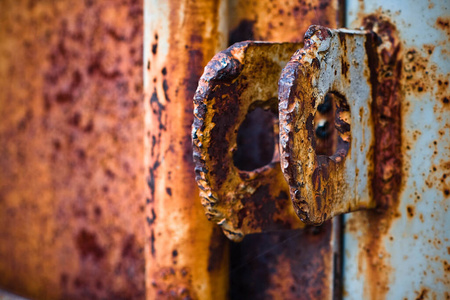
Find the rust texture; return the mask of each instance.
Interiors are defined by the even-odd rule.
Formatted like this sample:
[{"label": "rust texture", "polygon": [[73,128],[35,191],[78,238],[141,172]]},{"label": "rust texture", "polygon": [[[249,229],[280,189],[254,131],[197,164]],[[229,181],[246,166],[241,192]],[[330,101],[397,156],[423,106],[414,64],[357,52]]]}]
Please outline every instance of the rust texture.
[{"label": "rust texture", "polygon": [[[302,230],[295,230],[300,235],[289,242],[284,239],[291,236],[284,232],[277,232],[249,235],[240,243],[232,243],[231,254],[230,285],[230,293],[233,299],[257,298],[262,299],[290,298],[295,299],[317,299],[317,290],[320,289],[324,299],[338,289],[333,288],[333,268],[329,268],[330,264],[336,266],[334,258],[340,258],[339,254],[335,254],[327,244],[333,244],[337,242],[335,237],[327,234],[319,235],[320,241],[314,241],[314,236],[302,233]],[[311,24],[325,25],[334,28],[343,26],[344,9],[341,1],[308,1],[290,0],[281,2],[268,0],[254,1],[234,1],[230,1],[229,44],[246,40],[254,40],[284,42],[302,42],[304,33]],[[331,226],[333,230],[340,225],[326,223],[322,226]],[[307,264],[314,261],[314,268],[310,269]],[[297,266],[302,265],[306,266],[291,268],[286,266]],[[305,259],[296,256],[300,253]],[[281,291],[279,297],[275,290]],[[307,243],[315,246],[308,248]],[[309,280],[313,277],[321,280]],[[338,287],[340,278],[336,278]],[[265,283],[260,285],[255,284],[258,282]],[[293,282],[297,283],[292,289]],[[323,274],[317,277],[314,274]],[[269,251],[272,246],[274,251]]]},{"label": "rust texture", "polygon": [[0,11],[0,192],[0,288],[35,299],[136,299],[144,297],[144,237],[145,175],[143,167],[143,153],[142,54],[143,32],[142,3],[138,1],[2,1]]},{"label": "rust texture", "polygon": [[194,166],[192,152],[191,127],[193,120],[193,99],[197,84],[204,67],[214,54],[226,47],[226,28],[220,24],[225,24],[227,2],[211,0],[191,1],[147,1],[145,9],[149,17],[145,30],[148,38],[144,47],[146,60],[144,64],[146,68],[144,77],[146,118],[146,149],[147,155],[149,196],[147,208],[146,242],[146,277],[147,299],[225,299],[228,291],[228,261],[229,253],[228,242],[218,226],[206,220],[200,200],[194,174]]},{"label": "rust texture", "polygon": [[[295,53],[283,71],[279,83],[279,94],[281,161],[283,172],[290,186],[290,194],[297,214],[303,222],[318,225],[337,215],[361,209],[373,207],[375,203],[369,195],[360,194],[360,186],[367,187],[367,181],[371,181],[371,169],[362,165],[371,159],[372,152],[368,143],[372,143],[370,115],[370,105],[374,96],[370,96],[371,73],[368,63],[375,47],[375,36],[369,32],[359,31],[333,30],[320,26],[311,26],[305,35],[305,47]],[[335,102],[335,126],[338,133],[336,149],[331,155],[318,155],[315,119],[320,106],[324,104],[327,94],[332,92]],[[364,172],[363,183],[358,183],[359,177]],[[359,119],[351,117],[351,109],[353,114],[359,114]],[[359,90],[351,85],[358,81]],[[350,145],[359,148],[353,150]],[[357,128],[351,131],[351,126]],[[365,157],[358,158],[359,154]]]},{"label": "rust texture", "polygon": [[[383,142],[379,147],[385,152],[379,154],[379,160],[386,163],[385,168],[377,171],[379,191],[379,196],[382,200],[383,208],[375,212],[367,212],[352,216],[347,225],[347,231],[353,235],[358,236],[358,232],[371,232],[366,236],[360,236],[358,240],[361,251],[358,253],[359,269],[358,276],[371,283],[364,288],[364,297],[370,299],[389,299],[392,292],[393,281],[403,264],[414,266],[409,269],[421,283],[408,291],[406,287],[403,293],[411,293],[415,299],[448,299],[449,273],[448,265],[449,245],[446,214],[448,210],[450,165],[448,158],[450,125],[448,107],[449,84],[447,59],[449,38],[444,38],[434,44],[421,44],[421,39],[414,41],[405,39],[405,25],[396,21],[397,14],[380,10],[374,13],[360,15],[361,24],[375,31],[383,43],[392,45],[389,51],[381,47],[379,76],[384,75],[385,80],[379,79],[377,91],[384,99],[389,108],[377,112],[381,117],[379,126],[385,126],[385,130],[378,133]],[[400,243],[416,249],[415,255],[405,255],[401,264],[391,252]],[[432,129],[428,128],[425,114],[410,115],[418,105],[429,108],[436,126]],[[443,31],[442,37],[448,36],[448,22],[446,33],[444,18],[438,17],[434,22],[435,28]],[[386,127],[394,119],[399,119],[405,126],[399,129],[395,124]],[[425,165],[426,173],[414,174],[417,165]],[[421,148],[429,149],[430,155],[423,155]],[[426,32],[431,31],[431,22],[422,30]],[[441,65],[436,64],[439,55],[444,58]],[[401,155],[403,161],[396,157],[394,151]],[[431,137],[429,141],[420,140],[425,136]],[[407,224],[407,228],[398,227],[404,222]],[[396,134],[401,135],[401,139],[393,139]],[[405,282],[407,288],[412,285]]]},{"label": "rust texture", "polygon": [[[200,79],[198,88],[194,98],[194,120],[192,132],[196,178],[208,219],[220,225],[227,237],[234,241],[241,241],[246,234],[284,229],[300,228],[304,225],[297,219],[290,203],[288,187],[281,173],[278,150],[278,133],[270,135],[278,127],[277,94],[277,81],[282,69],[292,53],[303,45],[292,43],[276,44],[278,43],[242,42],[236,44],[214,56],[205,68],[205,72]],[[273,125],[262,135],[268,135],[275,140],[267,145],[262,144],[255,132],[250,132],[242,137],[243,141],[237,141],[247,116],[257,111],[258,108],[272,113]],[[270,147],[276,149],[267,163],[253,170],[242,170],[241,160],[236,156],[247,140],[261,148]],[[251,157],[258,156],[257,152],[253,151],[247,155]]]},{"label": "rust texture", "polygon": [[[341,103],[343,103],[342,99],[339,99],[339,96],[333,93],[327,93],[324,98],[323,103],[317,106],[317,110],[316,114],[314,118],[314,124],[317,124],[315,129],[316,139],[316,151],[317,155],[325,155],[332,156],[337,148],[338,139],[338,135],[335,127],[336,125],[336,101],[341,100]],[[343,122],[342,124],[348,124]]]},{"label": "rust texture", "polygon": [[343,5],[342,1],[336,0],[299,0],[277,1],[270,0],[252,1],[230,0],[230,20],[229,24],[230,32],[230,44],[246,40],[254,40],[284,42],[302,42],[304,34],[310,25],[320,25],[332,28],[336,28],[343,25],[344,13],[344,9],[340,9]]},{"label": "rust texture", "polygon": [[387,233],[391,222],[399,216],[397,209],[399,202],[398,194],[401,188],[401,175],[402,169],[401,156],[401,102],[404,97],[400,80],[402,79],[402,59],[400,43],[396,28],[387,18],[375,15],[371,15],[364,18],[362,22],[366,28],[376,32],[382,44],[377,49],[378,56],[374,56],[372,62],[377,74],[376,80],[373,84],[374,101],[373,106],[373,115],[375,123],[375,135],[378,142],[375,144],[374,159],[374,172],[373,189],[379,208],[376,212],[367,213],[369,230],[372,236],[366,238],[364,247],[367,251],[360,259],[360,265],[365,259],[368,265],[367,274],[371,281],[368,287],[370,299],[379,299],[384,297],[388,290],[389,282],[388,274],[391,269],[390,265],[380,258],[380,253],[384,252],[381,240]]},{"label": "rust texture", "polygon": [[[400,42],[396,28],[387,18],[375,15],[370,15],[363,18],[362,24],[369,30],[374,31],[377,35],[379,45],[376,49],[376,55],[371,56],[372,82],[372,91],[374,99],[372,109],[376,142],[374,146],[374,174],[372,186],[377,205],[377,211],[361,213],[365,218],[364,225],[356,230],[362,230],[365,226],[371,234],[363,239],[363,253],[359,260],[360,268],[367,264],[366,274],[371,282],[367,287],[369,299],[383,299],[389,289],[389,273],[392,268],[383,257],[389,255],[383,247],[382,238],[387,235],[391,222],[398,218],[399,193],[402,187],[401,178],[402,174],[401,149],[401,103],[404,98],[404,92],[401,84],[402,74],[402,55]],[[356,229],[351,221],[346,227],[351,231]]]},{"label": "rust texture", "polygon": [[332,291],[330,279],[330,272],[333,268],[333,261],[326,258],[333,252],[331,243],[332,237],[332,225],[329,220],[321,227],[310,227],[300,230],[293,230],[276,233],[269,233],[247,236],[240,244],[233,244],[230,269],[231,291],[231,299],[328,299],[332,299]]},{"label": "rust texture", "polygon": [[[0,287],[37,299],[143,299],[146,290],[148,299],[179,298],[222,299],[227,291],[227,263],[228,249],[219,228],[205,221],[194,179],[190,135],[192,120],[192,99],[202,69],[214,54],[226,47],[226,30],[218,32],[217,22],[227,15],[225,1],[156,1],[146,2],[152,16],[148,38],[148,60],[142,61],[142,3],[133,1],[110,1],[106,4],[95,1],[2,1],[0,13],[0,86],[2,90],[0,105],[1,172],[0,177]],[[245,4],[242,0],[238,5],[238,19],[248,16],[257,23],[248,33],[262,39],[299,40],[308,23],[317,23],[334,27],[338,9],[335,1],[297,1],[280,4],[263,1]],[[269,8],[275,16],[282,8],[290,21],[275,31],[264,16]],[[142,65],[148,78],[145,82],[147,95],[142,105]],[[309,249],[324,261],[330,260],[330,253]],[[144,288],[143,251],[145,229],[146,283]],[[145,140],[146,169],[142,168],[143,136]],[[317,287],[301,286],[304,294]],[[299,249],[303,246],[300,241],[289,246]],[[317,272],[329,272],[324,263]],[[284,253],[279,259],[296,260]],[[265,235],[252,237],[264,241]],[[149,188],[143,186],[146,177]],[[150,195],[144,200],[147,188]],[[268,274],[274,280],[277,274]],[[265,259],[271,262],[276,256]]]},{"label": "rust texture", "polygon": [[[423,219],[423,215],[416,210],[416,203],[421,202],[421,195],[416,192],[410,196],[412,204],[406,206],[406,212],[400,211],[400,195],[405,192],[405,177],[409,177],[408,170],[411,166],[412,158],[407,155],[412,141],[405,141],[404,135],[408,132],[408,128],[401,128],[402,118],[408,110],[408,95],[416,93],[420,94],[424,90],[424,86],[430,88],[436,83],[431,79],[434,75],[428,75],[428,70],[434,69],[426,66],[427,59],[418,56],[415,50],[406,51],[403,47],[404,42],[400,39],[398,31],[388,14],[377,12],[373,14],[360,16],[361,25],[377,34],[379,45],[376,50],[377,55],[372,57],[371,62],[374,71],[373,94],[375,100],[373,104],[374,131],[377,142],[374,148],[374,171],[373,190],[378,206],[377,210],[359,212],[352,215],[345,225],[345,231],[357,236],[359,249],[358,260],[358,276],[365,278],[364,291],[364,298],[371,299],[389,299],[387,295],[393,287],[392,282],[392,275],[394,268],[390,251],[387,247],[401,241],[406,236],[411,235],[411,228],[400,236],[395,235],[391,232],[393,223],[400,221],[403,213],[407,215],[409,219],[416,218]],[[427,288],[417,292],[416,299],[426,299],[428,292]],[[423,78],[415,78],[422,73],[427,75]],[[411,257],[414,265],[416,257]],[[418,239],[416,234],[413,239]]]},{"label": "rust texture", "polygon": [[401,182],[402,169],[401,154],[401,96],[402,90],[400,86],[402,62],[399,56],[400,48],[400,44],[396,33],[396,29],[394,25],[386,20],[380,19],[377,16],[374,15],[364,18],[363,25],[367,30],[374,31],[377,35],[380,45],[371,50],[372,44],[367,44],[371,71],[372,92],[374,100],[372,104],[372,116],[374,123],[375,140],[373,161],[374,167],[373,188],[373,195],[376,200],[378,209],[386,209],[393,206],[398,200],[399,189]]}]

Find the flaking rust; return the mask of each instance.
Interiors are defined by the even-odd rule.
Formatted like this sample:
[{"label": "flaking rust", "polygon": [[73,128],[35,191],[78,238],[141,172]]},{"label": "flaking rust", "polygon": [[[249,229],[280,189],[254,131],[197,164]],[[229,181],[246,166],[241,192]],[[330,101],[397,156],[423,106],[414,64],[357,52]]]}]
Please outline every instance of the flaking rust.
[{"label": "flaking rust", "polygon": [[[305,47],[294,54],[291,60],[283,70],[279,83],[280,138],[282,170],[289,184],[291,197],[297,214],[303,222],[319,225],[336,215],[362,209],[375,207],[376,202],[373,196],[371,183],[373,178],[373,147],[376,143],[373,131],[373,107],[380,102],[373,102],[377,95],[376,59],[376,35],[369,31],[333,30],[319,26],[311,26],[305,35]],[[336,149],[332,155],[317,155],[315,128],[315,118],[319,105],[323,104],[325,98],[328,93],[335,95],[336,108],[335,127],[339,133]]]},{"label": "flaking rust", "polygon": [[234,163],[233,156],[237,150],[237,138],[239,129],[249,112],[258,107],[274,113],[274,123],[277,124],[277,81],[282,69],[291,55],[303,45],[294,43],[241,42],[219,53],[209,62],[200,80],[194,99],[194,120],[192,133],[196,178],[202,200],[208,219],[220,225],[227,236],[234,241],[240,241],[246,234],[283,229],[302,228],[303,224],[296,217],[289,200],[289,191],[280,169],[277,136],[275,134],[275,150],[271,161],[267,164],[251,171],[241,170]]},{"label": "flaking rust", "polygon": [[371,70],[372,90],[374,102],[372,104],[372,115],[374,128],[375,140],[373,161],[374,171],[374,175],[372,183],[373,195],[376,200],[378,208],[385,209],[392,206],[397,203],[399,188],[401,181],[401,177],[402,163],[400,154],[401,152],[401,105],[400,100],[402,96],[402,90],[400,87],[402,61],[399,56],[400,50],[400,44],[396,34],[396,29],[393,24],[374,15],[365,18],[363,24],[366,29],[375,32],[378,38],[378,46],[370,51],[369,62]]},{"label": "flaking rust", "polygon": [[[353,216],[346,225],[347,232],[370,232],[358,241],[362,250],[358,259],[361,263],[360,272],[359,276],[365,277],[369,283],[365,285],[364,297],[370,299],[385,299],[390,288],[393,269],[393,263],[386,259],[390,257],[390,251],[385,248],[384,240],[394,240],[398,241],[399,237],[391,234],[393,222],[401,217],[399,209],[400,202],[399,195],[404,187],[402,181],[404,166],[401,158],[406,154],[401,149],[402,137],[402,131],[407,131],[407,128],[402,128],[402,103],[405,99],[404,91],[409,88],[403,79],[408,78],[407,72],[402,72],[404,61],[408,61],[409,56],[404,54],[396,27],[385,15],[371,14],[362,18],[362,26],[367,29],[377,34],[377,46],[369,60],[373,74],[372,79],[372,90],[374,101],[372,105],[372,117],[374,124],[374,133],[376,142],[374,146],[373,165],[373,177],[372,182],[373,196],[377,203],[377,210],[369,211]],[[407,206],[407,212],[411,219],[415,213],[414,206]]]},{"label": "flaking rust", "polygon": [[146,1],[144,8],[146,36],[144,47],[145,72],[144,77],[146,120],[146,164],[148,168],[149,201],[146,210],[148,226],[146,226],[146,299],[226,299],[228,287],[228,242],[217,227],[206,220],[199,198],[193,170],[191,134],[192,116],[192,100],[203,68],[213,55],[226,47],[226,32],[221,24],[226,23],[226,1],[200,0],[196,1]]}]

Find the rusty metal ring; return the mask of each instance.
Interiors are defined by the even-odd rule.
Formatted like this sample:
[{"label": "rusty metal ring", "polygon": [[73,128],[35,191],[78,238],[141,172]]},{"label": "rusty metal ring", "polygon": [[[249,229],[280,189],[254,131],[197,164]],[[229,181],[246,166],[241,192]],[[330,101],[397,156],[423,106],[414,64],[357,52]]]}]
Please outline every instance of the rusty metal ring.
[{"label": "rusty metal ring", "polygon": [[[237,134],[240,126],[253,106],[263,106],[268,104],[268,100],[273,99],[277,110],[277,82],[282,69],[289,59],[292,53],[302,45],[291,43],[241,42],[234,45],[216,55],[206,66],[194,98],[194,120],[192,134],[196,178],[207,217],[221,226],[225,233],[231,240],[240,241],[246,234],[288,228],[298,228],[303,226],[296,216],[289,199],[289,190],[280,168],[278,150],[278,141],[275,141],[275,154],[269,164],[251,171],[244,171],[236,167],[233,161],[233,154],[237,148]],[[277,112],[273,117],[277,118]]]}]

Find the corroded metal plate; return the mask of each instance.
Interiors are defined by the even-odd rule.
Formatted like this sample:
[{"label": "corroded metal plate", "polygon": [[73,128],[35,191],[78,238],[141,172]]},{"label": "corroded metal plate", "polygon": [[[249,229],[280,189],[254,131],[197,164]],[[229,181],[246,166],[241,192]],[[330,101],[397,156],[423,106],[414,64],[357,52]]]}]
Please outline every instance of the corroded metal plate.
[{"label": "corroded metal plate", "polygon": [[[294,54],[291,60],[284,69],[279,82],[279,96],[281,163],[283,172],[290,187],[290,192],[296,212],[302,221],[311,224],[318,225],[336,215],[375,206],[371,184],[373,175],[373,151],[374,139],[372,117],[372,80],[376,81],[370,67],[370,57],[374,54],[375,40],[374,34],[367,31],[333,30],[319,26],[311,26],[305,35],[305,47]],[[339,133],[336,151],[331,155],[319,155],[316,151],[315,118],[318,108],[323,102],[328,92],[337,95],[335,125]]]}]

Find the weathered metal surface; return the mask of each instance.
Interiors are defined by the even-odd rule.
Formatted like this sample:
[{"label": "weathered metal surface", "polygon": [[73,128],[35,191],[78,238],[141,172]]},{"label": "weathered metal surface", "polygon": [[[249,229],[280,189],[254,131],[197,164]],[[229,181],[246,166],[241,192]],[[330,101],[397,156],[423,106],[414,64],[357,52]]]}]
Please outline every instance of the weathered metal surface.
[{"label": "weathered metal surface", "polygon": [[[230,271],[230,292],[233,299],[274,299],[291,296],[295,299],[313,298],[319,288],[322,295],[331,295],[339,289],[334,288],[333,281],[341,278],[335,277],[334,268],[328,268],[333,264],[334,258],[340,258],[326,244],[339,245],[339,241],[327,235],[310,235],[299,232],[298,239],[294,238],[284,241],[288,233],[279,232],[261,233],[247,236],[241,243],[232,244],[231,253],[231,260],[233,265]],[[343,1],[305,1],[297,0],[279,1],[265,0],[251,1],[231,0],[229,13],[229,43],[251,40],[286,42],[302,42],[304,34],[309,26],[313,24],[328,26],[334,28],[344,26],[342,21],[345,11],[342,5]],[[312,270],[308,266],[308,260],[316,261]],[[332,227],[333,231],[340,228],[333,222]],[[301,253],[304,260],[294,255]],[[293,282],[297,283],[292,292],[291,288]],[[311,272],[313,277],[322,279],[317,281],[311,278]],[[266,249],[275,248],[267,254]],[[304,246],[307,244],[315,245],[313,247]],[[233,269],[239,262],[239,268]],[[265,284],[256,286],[257,282]],[[278,295],[275,290],[281,291]],[[304,263],[303,267],[298,266]],[[328,226],[326,222],[323,226]],[[236,258],[239,254],[240,259]]]},{"label": "weathered metal surface", "polygon": [[[0,54],[1,119],[0,230],[0,275],[2,286],[38,298],[60,298],[83,299],[107,298],[122,299],[144,297],[142,244],[145,222],[150,223],[146,240],[147,272],[146,279],[149,298],[224,298],[227,291],[227,246],[221,238],[221,233],[205,221],[191,172],[190,131],[192,108],[191,100],[202,68],[215,52],[226,48],[227,1],[216,2],[158,1],[146,2],[146,37],[144,66],[152,71],[144,73],[147,92],[145,127],[144,131],[141,98],[142,44],[142,6],[136,1],[107,2],[1,1]],[[252,3],[243,0],[239,7],[239,19],[246,14],[259,21],[251,32],[256,35],[271,31],[271,39],[286,40],[293,38],[291,29],[315,23],[332,26],[336,19],[337,6],[335,1],[291,1],[281,4],[260,1]],[[279,31],[271,29],[270,18],[264,18],[269,4],[275,13],[282,8],[289,19]],[[148,176],[151,195],[147,201],[147,222],[141,215],[144,196],[144,171]],[[146,140],[146,153],[160,156],[147,164],[149,170],[142,168],[143,136]],[[328,272],[323,262],[330,260],[330,253],[307,248],[311,251],[322,253],[322,271]],[[284,253],[265,260],[282,259],[286,261],[297,260]],[[272,283],[278,285],[276,274],[268,274]],[[303,285],[303,291],[317,288]],[[289,247],[302,247],[300,242]],[[293,278],[301,271],[294,269]],[[265,238],[261,234],[253,239]],[[302,33],[294,39],[301,39]]]},{"label": "weathered metal surface", "polygon": [[0,287],[35,299],[134,299],[144,297],[144,235],[145,177],[143,163],[142,47],[142,4],[137,1],[1,1],[0,8],[0,256]]},{"label": "weathered metal surface", "polygon": [[399,55],[400,48],[397,31],[394,25],[387,20],[379,19],[377,16],[373,15],[364,19],[363,25],[366,30],[370,30],[377,34],[378,44],[369,62],[371,71],[373,103],[372,104],[372,117],[374,129],[375,140],[373,160],[374,168],[373,172],[372,185],[373,195],[379,209],[389,209],[398,203],[398,199],[399,187],[401,183],[402,169],[401,140],[402,142],[401,127],[401,110],[402,88],[399,81],[402,65]]},{"label": "weathered metal surface", "polygon": [[233,0],[229,0],[230,11],[229,20],[230,37],[229,40],[230,45],[245,40],[254,40],[280,42],[302,42],[304,34],[310,25],[320,25],[332,28],[342,27],[345,13],[343,0],[290,0],[284,1],[262,0],[255,1]]},{"label": "weathered metal surface", "polygon": [[191,127],[193,119],[193,96],[204,67],[214,54],[226,47],[227,1],[204,0],[198,1],[164,1],[150,0],[145,2],[144,87],[146,96],[145,100],[146,116],[146,146],[148,173],[148,182],[150,193],[147,206],[146,243],[146,277],[147,299],[224,299],[228,291],[228,242],[217,226],[205,218],[194,177],[194,166],[192,157]]},{"label": "weathered metal surface", "polygon": [[[382,170],[375,169],[375,176],[389,175],[393,170],[393,176],[386,177],[394,182],[385,186],[391,198],[384,198],[383,210],[358,212],[345,216],[344,295],[346,299],[448,299],[450,287],[449,268],[450,246],[448,230],[449,226],[450,169],[449,154],[450,146],[449,79],[450,67],[449,56],[449,12],[448,1],[353,1],[348,1],[348,27],[364,26],[374,30],[384,43],[392,45],[389,52],[380,50],[385,69],[380,69],[378,75],[386,78],[384,92],[388,92],[387,103],[398,103],[389,110],[379,111],[382,115],[381,121],[396,119],[401,122],[401,130],[394,127],[385,128],[384,147],[378,148],[388,156],[396,146],[390,136],[398,129],[401,134],[397,152],[402,158],[402,164],[380,156],[379,161],[385,160],[391,164]],[[402,180],[396,179],[398,172],[402,172]],[[377,92],[382,95],[383,91],[380,87]]]},{"label": "weathered metal surface", "polygon": [[252,235],[247,236],[240,244],[233,243],[230,269],[231,299],[338,299],[333,297],[333,272],[335,261],[331,259],[327,259],[330,253],[334,253],[333,246],[335,237],[332,231],[332,225],[330,220],[319,227],[308,227],[303,229]]},{"label": "weathered metal surface", "polygon": [[[214,56],[205,68],[194,98],[194,120],[192,132],[196,178],[208,220],[219,224],[228,238],[234,241],[241,241],[246,234],[285,229],[302,228],[303,224],[296,217],[289,199],[289,191],[280,168],[278,146],[278,125],[277,80],[283,68],[292,54],[303,45],[294,43],[280,43],[244,42],[236,44]],[[261,150],[266,150],[269,154],[267,158],[258,160],[253,164],[249,164],[250,160],[258,156],[258,152],[249,147],[245,147],[245,143],[254,144]],[[249,114],[258,113],[255,117],[270,126],[263,127],[255,120],[249,121]],[[270,141],[265,141],[262,136],[269,137]],[[242,131],[247,130],[240,138]],[[251,153],[241,153],[249,150]]]},{"label": "weathered metal surface", "polygon": [[[374,140],[372,124],[372,82],[376,82],[370,68],[369,60],[376,46],[375,36],[369,32],[344,30],[333,30],[319,26],[311,26],[305,35],[305,47],[294,54],[291,60],[284,69],[279,82],[280,144],[282,170],[290,186],[290,194],[298,216],[305,222],[317,225],[337,215],[365,208],[373,208],[376,204],[371,191]],[[317,143],[315,118],[328,93],[335,94],[336,115],[335,124],[338,133],[336,149],[331,155],[321,155],[317,153]]]}]

